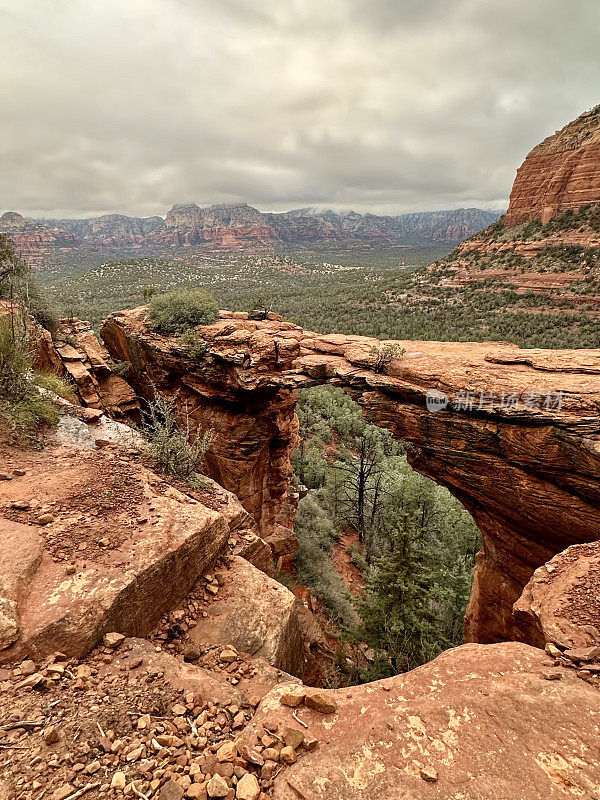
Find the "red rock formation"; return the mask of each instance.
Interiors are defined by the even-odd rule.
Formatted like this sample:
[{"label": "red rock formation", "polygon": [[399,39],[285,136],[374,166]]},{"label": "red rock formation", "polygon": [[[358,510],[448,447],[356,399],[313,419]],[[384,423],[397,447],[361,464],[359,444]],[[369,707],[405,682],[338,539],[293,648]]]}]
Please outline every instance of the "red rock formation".
[{"label": "red rock formation", "polygon": [[537,569],[526,586],[514,609],[516,622],[523,638],[541,648],[550,642],[564,649],[597,647],[600,643],[600,616],[597,599],[600,595],[600,544],[596,542],[571,546]]},{"label": "red rock formation", "polygon": [[215,205],[202,208],[196,205],[184,206],[176,206],[167,214],[165,230],[150,237],[151,241],[187,246],[207,243],[216,248],[235,251],[249,246],[268,245],[275,239],[275,232],[260,212],[244,203],[226,205]]},{"label": "red rock formation", "polygon": [[545,223],[558,214],[566,210],[600,202],[600,106],[597,106],[545,140],[532,150],[519,170],[511,193],[509,209],[504,219],[505,227],[535,219]]},{"label": "red rock formation", "polygon": [[61,246],[70,246],[78,241],[77,237],[58,227],[52,227],[40,221],[30,220],[15,212],[7,212],[0,217],[0,233],[8,234],[13,242],[17,251],[27,262],[32,267],[38,267],[42,265],[46,252],[50,247]]},{"label": "red rock formation", "polygon": [[235,203],[201,207],[195,204],[173,207],[165,217],[131,217],[119,214],[108,214],[93,218],[32,220],[13,212],[6,212],[0,219],[0,231],[9,235],[14,241],[18,250],[34,268],[42,266],[51,248],[75,249],[92,245],[95,251],[99,248],[109,247],[112,259],[116,248],[141,249],[154,255],[169,253],[173,248],[202,246],[210,250],[240,251],[265,250],[280,242],[300,244],[315,243],[381,243],[401,245],[419,245],[461,241],[497,219],[498,213],[472,209],[416,213],[397,216],[382,216],[352,212],[340,213],[307,208],[281,213],[263,213],[245,203]]},{"label": "red rock formation", "polygon": [[543,800],[568,797],[595,798],[600,790],[600,765],[596,756],[598,691],[569,669],[555,668],[557,680],[548,680],[547,656],[541,651],[516,642],[484,646],[470,644],[447,651],[433,661],[406,674],[375,683],[324,692],[337,706],[337,712],[325,715],[303,705],[293,710],[278,701],[295,686],[276,687],[261,703],[251,726],[241,737],[250,737],[253,730],[262,735],[262,723],[281,732],[291,727],[318,741],[316,748],[300,754],[296,762],[276,776],[272,800],[421,800],[427,798],[461,798],[465,800]]},{"label": "red rock formation", "polygon": [[96,338],[89,323],[83,321],[63,319],[59,325],[59,330],[53,343],[61,362],[62,370],[53,369],[66,376],[73,385],[79,400],[84,406],[96,409],[101,409],[115,419],[126,419],[138,423],[140,416],[139,402],[132,387],[119,375],[115,374],[109,353]]},{"label": "red rock formation", "polygon": [[94,647],[106,632],[118,630],[129,635],[146,635],[164,614],[172,609],[225,549],[230,529],[229,515],[215,511],[179,491],[117,449],[79,447],[79,437],[73,436],[73,444],[50,445],[33,459],[28,451],[16,450],[2,453],[3,467],[12,469],[8,479],[0,481],[0,663],[28,655],[41,658],[59,650],[70,656],[80,657]]},{"label": "red rock formation", "polygon": [[[525,350],[503,343],[398,342],[398,357],[377,371],[373,351],[382,344],[367,337],[314,334],[278,320],[256,321],[224,311],[218,323],[199,329],[207,344],[207,357],[194,363],[176,342],[148,331],[143,308],[111,315],[101,332],[112,356],[133,363],[132,382],[140,394],[150,395],[150,381],[168,395],[176,395],[180,413],[203,429],[211,427],[216,435],[207,461],[211,476],[236,494],[260,525],[261,534],[274,546],[285,540],[294,515],[289,493],[290,458],[297,444],[296,388],[328,382],[343,387],[361,404],[368,419],[415,445],[408,454],[413,467],[449,488],[468,508],[482,532],[485,546],[478,560],[473,593],[466,620],[467,639],[485,642],[518,637],[511,610],[534,570],[568,545],[596,539],[600,521],[600,354],[596,351],[559,351]],[[450,399],[444,410],[429,411],[425,401],[430,390],[442,392]]]}]

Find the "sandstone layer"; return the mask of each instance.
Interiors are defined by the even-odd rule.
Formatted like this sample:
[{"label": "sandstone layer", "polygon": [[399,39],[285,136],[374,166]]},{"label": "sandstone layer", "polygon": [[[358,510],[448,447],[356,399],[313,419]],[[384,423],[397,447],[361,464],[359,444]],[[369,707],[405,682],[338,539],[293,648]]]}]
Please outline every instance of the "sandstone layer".
[{"label": "sandstone layer", "polygon": [[[472,514],[483,535],[484,546],[477,565],[473,593],[466,620],[467,639],[488,642],[518,637],[511,610],[534,570],[571,544],[596,540],[600,519],[600,356],[597,351],[524,350],[502,343],[379,342],[365,337],[315,334],[276,319],[260,321],[226,311],[217,323],[199,330],[206,343],[206,355],[194,362],[175,339],[164,338],[148,330],[143,308],[111,315],[101,331],[112,357],[132,363],[131,380],[139,395],[152,396],[151,384],[176,400],[181,415],[203,430],[210,428],[216,434],[207,461],[210,475],[236,495],[255,519],[265,540],[279,543],[293,521],[295,497],[290,496],[290,459],[298,441],[295,407],[298,387],[329,383],[345,388],[361,405],[368,419],[391,430],[394,436],[412,443],[408,457],[415,468],[450,489]],[[448,399],[442,410],[430,410],[426,398],[433,390]],[[385,344],[393,357],[380,362]]]},{"label": "sandstone layer", "polygon": [[0,218],[0,234],[7,234],[14,244],[17,251],[32,267],[41,267],[47,254],[52,248],[73,246],[77,242],[77,238],[60,227],[48,225],[41,221],[28,219],[15,212],[6,212]]},{"label": "sandstone layer", "polygon": [[507,643],[485,646],[469,644],[449,651],[408,674],[365,685],[323,693],[338,706],[334,714],[323,714],[303,706],[294,710],[308,728],[301,727],[288,708],[278,701],[287,688],[276,688],[262,701],[253,726],[278,724],[278,731],[291,727],[320,743],[275,779],[273,800],[336,800],[453,798],[457,800],[543,800],[568,797],[592,800],[600,791],[600,763],[597,750],[597,689],[578,677],[572,669],[552,668],[557,680],[548,679],[545,653],[523,644]]},{"label": "sandstone layer", "polygon": [[[565,343],[578,340],[596,344],[594,336],[585,338],[585,320],[595,323],[599,316],[600,236],[600,110],[598,106],[567,125],[534,148],[519,169],[512,189],[508,211],[502,219],[462,243],[446,258],[429,266],[425,275],[417,274],[408,293],[411,305],[432,301],[471,313],[473,306],[488,317],[488,325],[495,326],[494,315],[485,312],[485,305],[496,303],[497,313],[502,313],[501,327],[524,342],[532,336],[523,314],[530,316],[532,329],[538,328],[537,338],[544,335],[544,315],[551,326],[553,317],[559,317],[567,335]],[[513,313],[514,327],[508,320]]]},{"label": "sandstone layer", "polygon": [[68,656],[82,656],[95,646],[105,633],[114,630],[133,636],[147,635],[165,611],[172,609],[225,549],[229,534],[229,518],[175,489],[119,448],[106,447],[90,449],[72,445],[50,445],[36,454],[12,450],[2,454],[3,479],[0,484],[0,661],[11,661],[26,654],[38,658],[60,650]]},{"label": "sandstone layer", "polygon": [[126,419],[132,422],[138,422],[140,417],[138,400],[133,389],[121,376],[116,374],[110,356],[94,334],[90,324],[84,321],[62,319],[52,344],[58,355],[63,370],[57,370],[54,363],[56,359],[52,358],[46,368],[61,372],[72,386],[81,404],[86,407],[103,410],[116,419]]},{"label": "sandstone layer", "polygon": [[600,202],[600,106],[597,106],[545,140],[532,150],[519,170],[511,193],[508,211],[504,218],[504,225],[509,226],[535,219],[545,223],[561,212]]}]

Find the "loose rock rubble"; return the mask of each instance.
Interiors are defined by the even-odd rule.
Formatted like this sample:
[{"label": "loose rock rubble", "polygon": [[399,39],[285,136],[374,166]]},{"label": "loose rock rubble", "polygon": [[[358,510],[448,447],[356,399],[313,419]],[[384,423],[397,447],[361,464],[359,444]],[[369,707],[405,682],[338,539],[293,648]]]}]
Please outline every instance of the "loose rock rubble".
[{"label": "loose rock rubble", "polygon": [[163,617],[157,629],[150,634],[151,640],[161,644],[168,651],[212,669],[221,668],[234,686],[244,679],[256,674],[260,660],[266,661],[275,671],[302,676],[305,663],[305,645],[298,604],[290,591],[239,556],[220,559],[214,571],[202,577],[178,608]]},{"label": "loose rock rubble", "polygon": [[305,738],[303,731],[278,730],[276,724],[265,723],[259,735],[243,736],[243,732],[255,713],[250,702],[215,702],[193,690],[174,687],[167,674],[156,667],[149,654],[150,644],[141,658],[137,640],[126,640],[117,632],[108,632],[102,645],[80,662],[57,653],[37,663],[28,659],[0,670],[0,773],[16,798],[45,797],[55,800],[70,800],[84,795],[90,798],[144,797],[165,800],[224,798],[228,800],[258,800],[269,795],[275,775],[300,757]]},{"label": "loose rock rubble", "polygon": [[[303,744],[292,753],[281,748],[278,763],[287,765],[274,781],[273,800],[384,800],[440,798],[471,800],[544,800],[569,796],[594,800],[600,786],[600,762],[597,757],[597,720],[599,693],[595,681],[583,675],[580,667],[594,662],[572,661],[562,650],[556,664],[544,651],[517,642],[488,645],[465,645],[447,651],[433,661],[405,674],[379,682],[329,691],[306,687],[280,686],[263,699],[249,727],[261,738],[263,728],[275,732],[287,744],[294,745],[304,736]],[[326,714],[311,708],[311,704],[324,709],[337,708]],[[561,676],[559,681],[548,680],[547,672]],[[590,653],[578,653],[579,660]]]}]

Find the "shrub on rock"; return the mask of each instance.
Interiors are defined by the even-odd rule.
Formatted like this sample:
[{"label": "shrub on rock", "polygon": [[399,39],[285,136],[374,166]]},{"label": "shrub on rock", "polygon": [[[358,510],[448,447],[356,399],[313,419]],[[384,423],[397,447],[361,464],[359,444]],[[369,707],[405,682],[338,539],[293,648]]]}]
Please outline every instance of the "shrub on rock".
[{"label": "shrub on rock", "polygon": [[148,318],[153,329],[163,334],[181,334],[199,325],[205,325],[213,323],[218,317],[218,306],[213,296],[202,288],[193,288],[186,290],[175,290],[152,298],[148,310]]}]

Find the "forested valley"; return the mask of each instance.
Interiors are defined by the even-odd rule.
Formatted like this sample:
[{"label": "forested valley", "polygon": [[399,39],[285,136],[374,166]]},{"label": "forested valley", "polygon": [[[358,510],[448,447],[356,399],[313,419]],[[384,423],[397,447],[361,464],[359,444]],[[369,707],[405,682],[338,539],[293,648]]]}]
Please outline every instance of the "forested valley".
[{"label": "forested valley", "polygon": [[[480,546],[480,535],[469,513],[446,489],[414,471],[407,462],[406,447],[392,438],[389,432],[366,422],[358,405],[338,388],[324,386],[302,390],[298,410],[302,440],[293,461],[297,483],[309,490],[300,502],[295,529],[300,544],[295,561],[296,580],[309,587],[337,628],[341,645],[366,644],[366,662],[339,657],[331,680],[343,683],[377,679],[410,669],[428,661],[446,648],[463,643],[462,623],[470,591],[475,555]],[[348,554],[362,577],[363,591],[353,593],[335,568],[334,549],[339,549],[342,533],[354,533]]]}]

